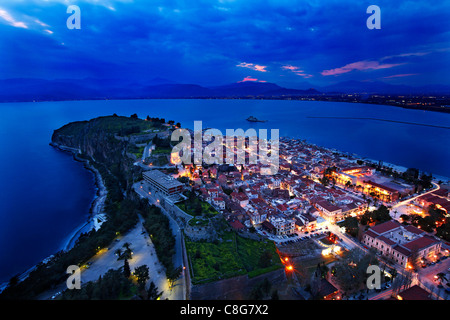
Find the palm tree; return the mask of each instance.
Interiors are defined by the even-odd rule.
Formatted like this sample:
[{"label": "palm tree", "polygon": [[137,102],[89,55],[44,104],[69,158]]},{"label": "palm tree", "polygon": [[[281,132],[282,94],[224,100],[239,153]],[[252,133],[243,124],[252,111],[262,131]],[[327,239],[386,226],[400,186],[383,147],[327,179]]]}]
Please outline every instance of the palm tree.
[{"label": "palm tree", "polygon": [[123,251],[121,251],[123,250],[119,248],[115,250],[115,254],[118,256],[118,259],[116,260],[120,260],[122,256]]},{"label": "palm tree", "polygon": [[131,244],[129,242],[125,242],[127,243],[124,243],[122,247],[125,249],[123,253],[123,257],[126,259],[131,259],[132,257],[132,249],[130,248]]}]

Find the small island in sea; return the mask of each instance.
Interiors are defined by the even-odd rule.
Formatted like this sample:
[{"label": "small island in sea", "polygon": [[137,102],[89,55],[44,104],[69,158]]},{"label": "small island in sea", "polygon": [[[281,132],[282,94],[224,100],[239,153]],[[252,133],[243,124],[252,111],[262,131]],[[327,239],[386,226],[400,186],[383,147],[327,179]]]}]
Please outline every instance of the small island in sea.
[{"label": "small island in sea", "polygon": [[251,116],[246,119],[246,120],[250,122],[266,122],[269,120],[260,120],[253,116]]}]

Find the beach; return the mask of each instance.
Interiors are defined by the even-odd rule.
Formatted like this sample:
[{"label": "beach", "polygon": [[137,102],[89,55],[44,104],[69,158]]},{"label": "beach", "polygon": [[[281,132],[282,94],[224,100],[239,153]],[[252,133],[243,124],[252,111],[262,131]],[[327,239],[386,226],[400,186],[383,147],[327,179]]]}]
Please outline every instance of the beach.
[{"label": "beach", "polygon": [[95,185],[97,189],[96,195],[92,202],[89,212],[88,220],[82,225],[76,228],[67,239],[62,246],[62,250],[67,251],[73,247],[81,234],[88,232],[94,229],[97,230],[100,228],[101,224],[106,219],[103,211],[104,204],[107,196],[107,191],[102,178],[98,170],[91,165],[88,160],[82,159],[77,156],[80,152],[80,150],[60,145],[51,142],[50,145],[60,150],[71,153],[76,161],[79,161],[84,163],[85,168],[93,173],[95,178]]}]

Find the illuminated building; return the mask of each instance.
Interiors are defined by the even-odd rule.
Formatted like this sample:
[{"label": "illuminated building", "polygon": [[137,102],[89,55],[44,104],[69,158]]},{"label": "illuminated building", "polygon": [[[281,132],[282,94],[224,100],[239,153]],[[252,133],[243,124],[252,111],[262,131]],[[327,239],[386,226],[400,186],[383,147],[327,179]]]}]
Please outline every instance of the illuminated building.
[{"label": "illuminated building", "polygon": [[167,196],[175,195],[181,193],[184,185],[177,180],[157,170],[150,170],[152,171],[147,171],[143,173],[143,177],[145,181],[149,183],[152,187]]},{"label": "illuminated building", "polygon": [[412,264],[417,264],[421,259],[425,258],[432,260],[440,251],[442,243],[433,237],[429,236],[423,231],[413,226],[405,226],[396,221],[391,220],[375,226],[366,231],[362,239],[362,243],[367,246],[375,249],[386,257],[394,261],[399,265],[405,268]]}]

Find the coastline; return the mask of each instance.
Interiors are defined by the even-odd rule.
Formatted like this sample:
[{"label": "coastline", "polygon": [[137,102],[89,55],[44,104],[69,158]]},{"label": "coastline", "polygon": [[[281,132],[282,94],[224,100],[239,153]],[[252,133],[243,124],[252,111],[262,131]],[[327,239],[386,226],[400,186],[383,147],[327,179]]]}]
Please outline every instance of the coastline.
[{"label": "coastline", "polygon": [[107,195],[107,191],[102,178],[97,169],[92,166],[88,160],[82,159],[77,156],[80,152],[80,150],[51,142],[50,145],[59,150],[66,152],[71,153],[75,161],[82,162],[85,168],[94,174],[95,184],[97,190],[94,198],[92,201],[89,211],[89,216],[86,222],[82,225],[77,227],[68,237],[64,242],[62,249],[64,251],[70,250],[75,244],[81,234],[88,232],[94,229],[97,230],[101,227],[101,223],[105,221],[105,217],[103,213],[103,208]]},{"label": "coastline", "polygon": [[[282,138],[292,139],[306,142],[307,144],[312,145],[319,148],[323,148],[331,152],[337,152],[342,155],[350,155],[353,157],[366,162],[370,162],[375,164],[380,161],[368,157],[353,153],[349,152],[342,151],[335,148],[323,146],[310,142],[305,139],[298,138],[286,136]],[[401,172],[405,172],[408,168],[401,165],[395,164],[389,162],[383,161],[383,165],[387,167],[392,167],[396,171]],[[450,184],[450,177],[442,176],[443,175],[432,174],[432,180],[436,182],[441,181],[446,184]]]},{"label": "coastline", "polygon": [[[76,155],[81,152],[77,149],[76,149],[56,144],[52,142],[49,145],[59,150],[72,154],[74,160],[83,163],[85,169],[91,171],[94,175],[96,189],[96,194],[92,200],[87,221],[83,224],[76,227],[70,235],[63,241],[63,245],[61,245],[60,250],[65,251],[69,251],[76,243],[82,233],[88,232],[94,229],[97,230],[100,228],[102,222],[106,219],[103,213],[103,208],[107,195],[107,191],[100,173],[90,164],[88,160],[81,159]],[[19,281],[25,280],[32,271],[35,270],[38,263],[36,263],[24,272],[17,274]],[[9,281],[0,283],[0,293],[8,286]],[[39,263],[45,263],[54,256],[53,254],[43,259]]]}]

